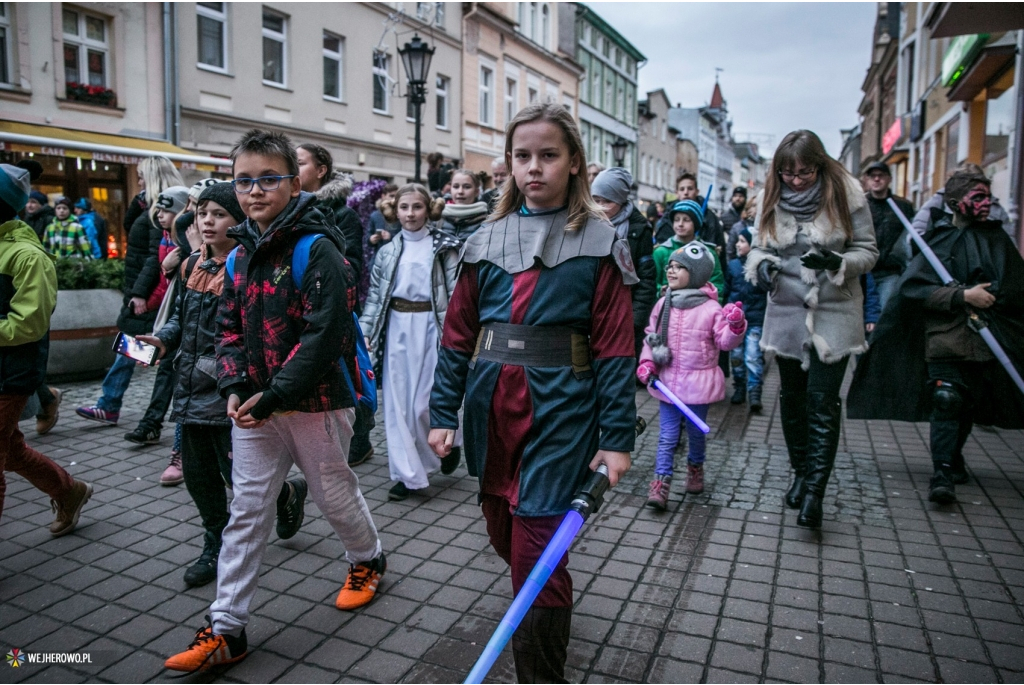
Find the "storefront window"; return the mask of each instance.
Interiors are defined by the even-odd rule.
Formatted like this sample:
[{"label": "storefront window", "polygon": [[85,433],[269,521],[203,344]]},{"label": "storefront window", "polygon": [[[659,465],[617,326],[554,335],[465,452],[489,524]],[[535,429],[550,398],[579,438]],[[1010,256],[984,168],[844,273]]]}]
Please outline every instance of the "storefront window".
[{"label": "storefront window", "polygon": [[945,153],[945,173],[946,177],[953,172],[957,165],[958,156],[959,140],[960,117],[958,115],[947,124],[945,138],[946,144]]},{"label": "storefront window", "polygon": [[1008,148],[1009,137],[1014,127],[1014,115],[1016,96],[1016,89],[1014,83],[1014,70],[1011,69],[998,79],[995,85],[988,88],[989,97],[986,109],[985,136],[983,159],[982,165],[986,166],[1006,157]]}]

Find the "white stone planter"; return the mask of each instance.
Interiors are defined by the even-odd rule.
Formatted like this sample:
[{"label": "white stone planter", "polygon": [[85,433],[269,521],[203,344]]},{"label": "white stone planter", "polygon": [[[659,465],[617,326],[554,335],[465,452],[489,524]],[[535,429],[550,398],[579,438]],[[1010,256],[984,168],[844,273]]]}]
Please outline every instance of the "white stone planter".
[{"label": "white stone planter", "polygon": [[51,317],[50,344],[47,374],[49,380],[66,379],[85,379],[102,377],[114,361],[113,343],[118,331],[116,324],[124,296],[121,291],[110,289],[89,290],[58,290],[56,309]]}]

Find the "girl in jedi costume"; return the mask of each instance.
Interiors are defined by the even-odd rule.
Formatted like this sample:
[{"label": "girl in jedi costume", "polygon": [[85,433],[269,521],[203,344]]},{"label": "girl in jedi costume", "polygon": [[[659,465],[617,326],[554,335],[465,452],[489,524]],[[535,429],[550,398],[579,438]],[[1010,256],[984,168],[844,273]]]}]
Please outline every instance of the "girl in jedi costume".
[{"label": "girl in jedi costume", "polygon": [[[507,127],[505,157],[515,183],[508,183],[493,216],[466,241],[461,259],[461,271],[447,311],[431,399],[431,445],[442,458],[449,453],[459,424],[458,411],[465,397],[464,448],[469,472],[480,480],[480,501],[492,547],[511,567],[513,589],[517,594],[570,506],[571,500],[591,469],[606,463],[612,486],[629,467],[635,439],[634,339],[630,285],[638,283],[627,246],[593,201],[587,184],[585,155],[576,123],[562,106],[547,104],[525,107]],[[513,652],[519,682],[563,682],[574,595],[565,555],[513,636]]]},{"label": "girl in jedi costume", "polygon": [[988,220],[991,206],[990,181],[981,174],[958,171],[946,184],[945,199],[953,215],[934,208],[930,228],[924,238],[955,280],[944,285],[921,253],[914,257],[897,285],[898,291],[886,307],[872,337],[870,350],[858,364],[848,398],[848,418],[930,422],[930,442],[934,471],[930,486],[929,500],[942,504],[955,502],[955,485],[968,482],[962,449],[975,423],[1009,429],[1024,429],[1024,397],[970,323],[973,313],[985,321],[1018,371],[1024,368],[1024,262],[999,222]]}]

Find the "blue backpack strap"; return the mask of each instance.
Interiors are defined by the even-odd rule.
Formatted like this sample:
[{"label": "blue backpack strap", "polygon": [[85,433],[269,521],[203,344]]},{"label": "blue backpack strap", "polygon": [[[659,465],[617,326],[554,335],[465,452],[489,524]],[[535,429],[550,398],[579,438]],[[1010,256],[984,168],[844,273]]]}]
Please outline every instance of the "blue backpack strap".
[{"label": "blue backpack strap", "polygon": [[231,250],[225,262],[227,278],[234,282],[234,275],[236,255],[238,248],[237,246]]},{"label": "blue backpack strap", "polygon": [[306,233],[301,236],[296,243],[293,253],[292,260],[292,278],[297,287],[301,287],[305,271],[308,265],[312,244],[324,235],[317,233]]}]

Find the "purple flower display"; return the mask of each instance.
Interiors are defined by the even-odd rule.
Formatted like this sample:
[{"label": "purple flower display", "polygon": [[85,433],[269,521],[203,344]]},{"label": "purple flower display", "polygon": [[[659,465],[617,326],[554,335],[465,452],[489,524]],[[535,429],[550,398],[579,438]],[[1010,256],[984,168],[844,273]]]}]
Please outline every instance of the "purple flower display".
[{"label": "purple flower display", "polygon": [[369,267],[378,248],[368,242],[369,233],[368,229],[370,216],[376,208],[376,203],[382,195],[386,180],[374,180],[354,182],[352,191],[347,200],[347,206],[356,211],[363,227],[363,268],[360,276],[359,291],[360,304],[366,301],[370,285],[370,274]]}]

